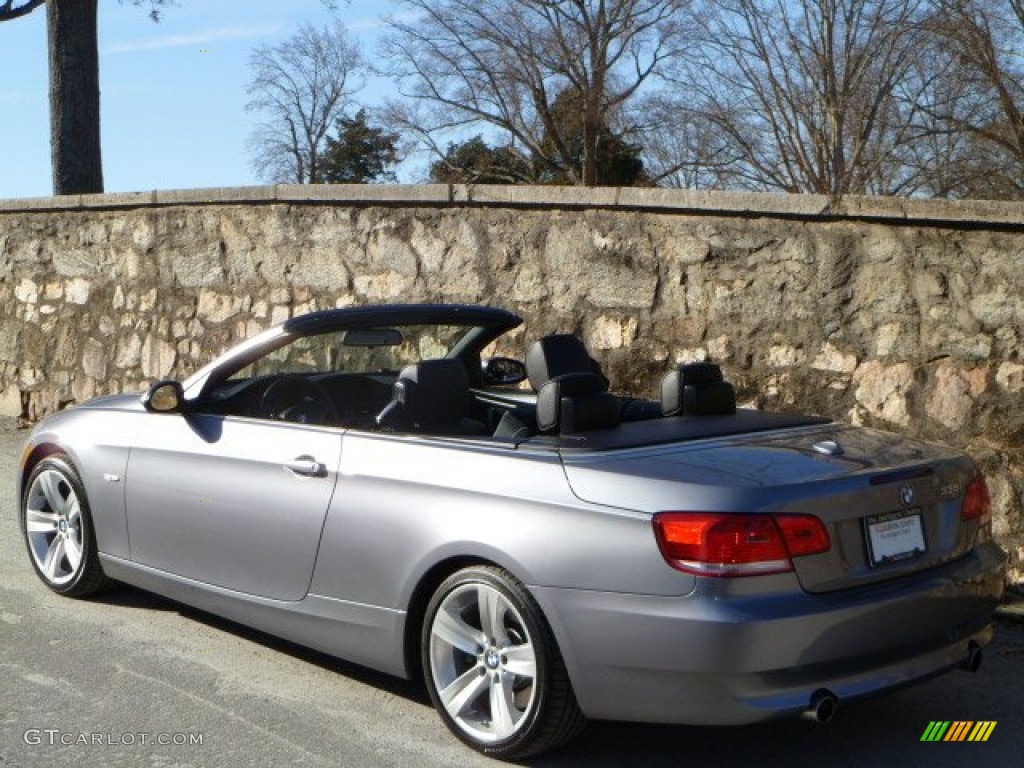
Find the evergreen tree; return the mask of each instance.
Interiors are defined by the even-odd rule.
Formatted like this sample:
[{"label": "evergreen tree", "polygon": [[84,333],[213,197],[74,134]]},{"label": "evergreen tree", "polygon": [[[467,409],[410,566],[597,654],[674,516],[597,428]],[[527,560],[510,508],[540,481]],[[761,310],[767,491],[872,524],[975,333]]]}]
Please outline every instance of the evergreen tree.
[{"label": "evergreen tree", "polygon": [[490,147],[481,136],[477,135],[467,141],[449,144],[444,156],[431,165],[430,180],[435,183],[501,184],[531,183],[533,179],[531,163],[512,147]]},{"label": "evergreen tree", "polygon": [[365,109],[360,109],[353,118],[342,117],[337,120],[338,138],[326,137],[326,149],[320,162],[318,183],[343,183],[396,182],[396,176],[390,168],[398,162],[397,144],[399,135],[368,124]]}]

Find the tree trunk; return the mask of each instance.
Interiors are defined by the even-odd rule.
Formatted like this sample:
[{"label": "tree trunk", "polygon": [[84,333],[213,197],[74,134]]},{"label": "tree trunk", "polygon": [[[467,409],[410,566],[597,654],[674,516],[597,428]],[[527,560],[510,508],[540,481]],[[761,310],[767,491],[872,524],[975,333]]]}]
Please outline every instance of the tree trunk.
[{"label": "tree trunk", "polygon": [[583,130],[583,141],[584,145],[582,177],[584,186],[593,187],[599,184],[598,172],[598,148],[601,125],[600,116],[595,117],[588,108],[585,118]]},{"label": "tree trunk", "polygon": [[51,151],[54,195],[103,192],[100,128],[100,107],[97,14],[98,0],[48,0],[46,4],[50,87]]}]

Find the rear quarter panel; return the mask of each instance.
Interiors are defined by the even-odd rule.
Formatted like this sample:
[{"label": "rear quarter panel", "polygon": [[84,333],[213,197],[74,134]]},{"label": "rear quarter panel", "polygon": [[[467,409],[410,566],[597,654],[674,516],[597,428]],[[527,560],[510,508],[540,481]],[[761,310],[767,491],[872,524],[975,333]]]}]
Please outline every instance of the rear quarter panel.
[{"label": "rear quarter panel", "polygon": [[346,433],[343,443],[339,480],[325,526],[311,588],[313,594],[405,610],[420,579],[436,564],[457,556],[492,561],[529,585],[676,596],[693,590],[694,577],[671,569],[659,555],[649,515],[582,501],[571,493],[558,454],[463,440]]}]

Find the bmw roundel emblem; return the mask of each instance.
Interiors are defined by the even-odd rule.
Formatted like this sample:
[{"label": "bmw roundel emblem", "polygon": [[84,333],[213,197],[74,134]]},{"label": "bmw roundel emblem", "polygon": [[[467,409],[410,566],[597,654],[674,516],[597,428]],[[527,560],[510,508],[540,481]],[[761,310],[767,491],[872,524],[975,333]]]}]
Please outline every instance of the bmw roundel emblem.
[{"label": "bmw roundel emblem", "polygon": [[907,485],[900,488],[900,499],[904,507],[907,507],[913,505],[916,499],[916,495],[912,486]]}]

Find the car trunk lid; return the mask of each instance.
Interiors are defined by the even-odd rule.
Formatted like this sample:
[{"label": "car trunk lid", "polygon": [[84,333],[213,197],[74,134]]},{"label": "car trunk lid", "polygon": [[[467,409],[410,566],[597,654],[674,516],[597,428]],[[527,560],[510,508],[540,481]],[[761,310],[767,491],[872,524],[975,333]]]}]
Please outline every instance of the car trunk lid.
[{"label": "car trunk lid", "polygon": [[964,492],[974,473],[973,463],[961,452],[883,432],[832,424],[819,426],[618,451],[587,453],[562,452],[567,479],[575,494],[586,501],[642,511],[709,511],[815,515],[826,525],[832,545],[828,552],[794,559],[794,570],[804,590],[821,593],[888,579],[934,567],[968,552],[978,525],[963,523],[959,517]]}]

